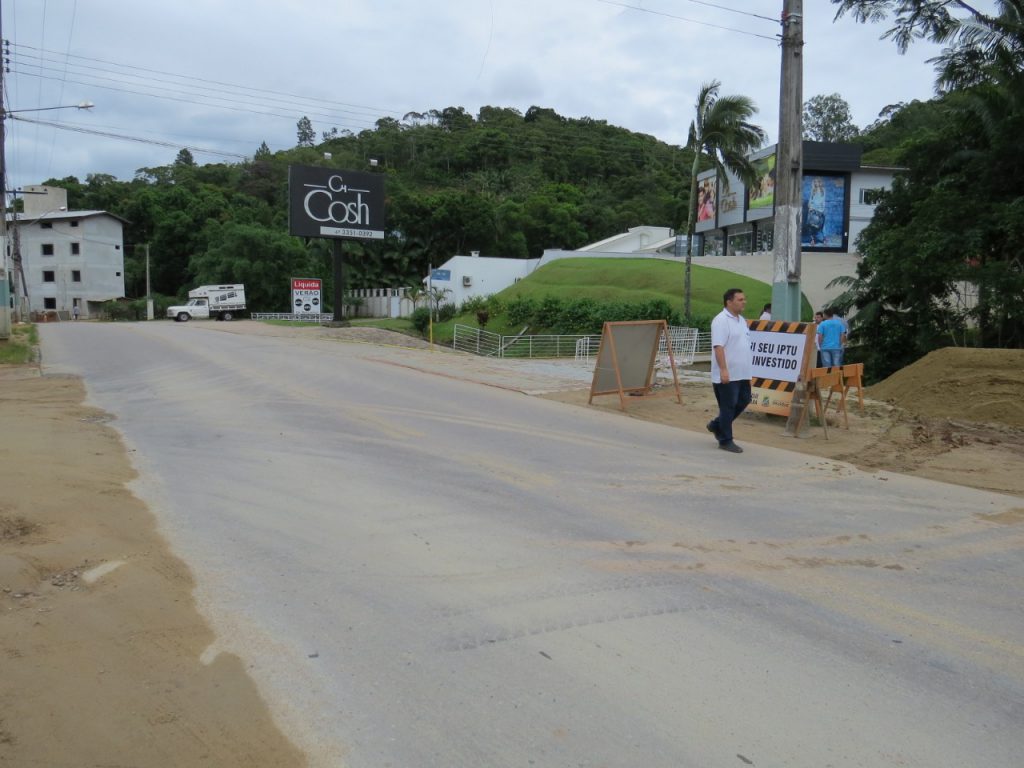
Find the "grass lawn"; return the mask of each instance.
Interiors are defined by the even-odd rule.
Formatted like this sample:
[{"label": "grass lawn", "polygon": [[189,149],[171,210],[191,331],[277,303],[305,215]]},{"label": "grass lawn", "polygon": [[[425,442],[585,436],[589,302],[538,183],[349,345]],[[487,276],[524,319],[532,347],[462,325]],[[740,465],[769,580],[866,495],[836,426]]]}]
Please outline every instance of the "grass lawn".
[{"label": "grass lawn", "polygon": [[[525,279],[499,293],[497,297],[506,302],[520,296],[540,299],[549,295],[577,298],[587,297],[599,300],[638,302],[660,299],[666,300],[682,314],[683,307],[684,263],[653,259],[569,258],[556,261],[537,270]],[[694,262],[691,268],[692,295],[691,293],[692,315],[712,317],[722,309],[722,294],[729,288],[735,287],[743,289],[748,299],[748,315],[771,300],[771,285],[746,277],[716,269],[703,267]]]},{"label": "grass lawn", "polygon": [[23,324],[21,325],[13,325],[11,329],[11,335],[9,339],[0,341],[0,364],[23,364],[33,360],[33,347],[38,344],[38,334],[35,324]]},{"label": "grass lawn", "polygon": [[[683,307],[684,263],[655,259],[584,258],[559,259],[539,269],[519,282],[495,295],[504,305],[519,297],[529,298],[539,302],[551,295],[567,300],[585,298],[601,301],[640,303],[658,299],[665,300],[682,315]],[[735,287],[743,290],[748,298],[746,317],[757,317],[763,305],[771,301],[772,286],[754,279],[693,263],[691,267],[691,311],[694,318],[703,319],[707,324],[722,308],[722,295],[727,289]],[[455,323],[478,326],[475,314],[467,313],[447,322],[434,325],[435,342],[447,343],[452,340]],[[504,335],[518,334],[523,326],[511,326],[505,313],[491,316],[485,330]],[[806,319],[812,318],[812,308],[804,297],[802,313]],[[530,328],[528,333],[547,333],[546,329]]]}]

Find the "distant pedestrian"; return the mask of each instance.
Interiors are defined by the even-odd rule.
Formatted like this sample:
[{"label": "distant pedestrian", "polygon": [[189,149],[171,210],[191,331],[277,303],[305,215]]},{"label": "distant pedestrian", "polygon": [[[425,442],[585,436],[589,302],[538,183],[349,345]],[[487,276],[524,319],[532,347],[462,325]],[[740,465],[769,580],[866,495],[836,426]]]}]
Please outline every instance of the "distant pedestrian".
[{"label": "distant pedestrian", "polygon": [[766,303],[763,308],[762,312],[758,320],[772,320],[772,303]]},{"label": "distant pedestrian", "polygon": [[76,321],[79,319],[80,309],[77,304],[73,306],[72,315],[73,313],[73,320]]},{"label": "distant pedestrian", "polygon": [[743,449],[733,441],[733,422],[751,402],[752,357],[749,328],[742,314],[747,300],[741,289],[733,288],[726,291],[723,297],[724,309],[711,321],[712,350],[712,380],[714,392],[719,408],[719,415],[707,424],[708,431],[713,433],[718,440],[720,449],[733,453],[742,453]]},{"label": "distant pedestrian", "polygon": [[[820,342],[817,333],[815,333],[816,363],[815,367],[822,368],[822,358],[820,348]],[[814,313],[814,322],[816,326],[821,324],[824,320],[824,316],[822,312],[819,311]]]},{"label": "distant pedestrian", "polygon": [[836,317],[833,309],[827,307],[824,311],[825,320],[818,327],[818,332],[817,336],[820,348],[822,367],[837,367],[843,365],[843,351],[846,341],[845,323]]}]

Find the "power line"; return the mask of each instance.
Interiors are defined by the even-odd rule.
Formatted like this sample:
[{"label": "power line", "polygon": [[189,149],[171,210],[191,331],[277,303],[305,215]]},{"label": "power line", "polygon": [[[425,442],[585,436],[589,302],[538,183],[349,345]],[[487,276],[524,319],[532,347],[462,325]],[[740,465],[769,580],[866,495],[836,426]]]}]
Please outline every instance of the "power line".
[{"label": "power line", "polygon": [[753,32],[671,14],[611,0],[595,0],[598,2],[640,12],[647,13],[699,25],[768,40],[774,42],[778,42],[778,36],[770,36]]},{"label": "power line", "polygon": [[[376,114],[386,113],[396,115],[404,114],[396,110],[380,107],[319,99],[312,97],[231,83],[141,67],[112,61],[69,54],[70,58],[118,67],[125,69],[170,77],[231,88],[276,96],[315,102],[320,104],[347,107]],[[51,50],[26,45],[12,44],[13,47],[53,54]]]},{"label": "power line", "polygon": [[685,0],[694,4],[715,8],[734,13],[768,21],[774,24],[780,24],[780,19],[766,16],[758,14],[708,2],[704,0]]},{"label": "power line", "polygon": [[[76,64],[74,74],[80,77],[90,77],[105,81],[131,85],[139,87],[150,87],[154,82],[191,89],[187,91],[164,89],[174,93],[195,93],[205,96],[209,93],[241,96],[248,99],[254,96],[243,91],[201,86],[197,87],[188,82],[187,78],[181,77],[185,82],[146,77],[127,72],[86,65]],[[47,57],[21,53],[15,57],[15,62],[27,65],[35,61],[60,64]],[[366,112],[362,110],[337,109],[332,111],[343,113],[350,113],[355,117],[377,117],[379,112]],[[323,101],[308,97],[294,97],[309,102],[318,108],[330,107],[337,102]],[[267,101],[282,103],[291,107],[296,103],[271,95],[270,97],[262,96],[256,97]],[[80,70],[87,70],[125,77],[131,79],[108,78]],[[256,93],[273,93],[256,89]],[[222,98],[218,96],[209,96],[209,98]],[[46,68],[50,71],[56,71],[51,68]]]},{"label": "power line", "polygon": [[[288,114],[238,106],[232,106],[222,101],[213,103],[203,102],[197,102],[194,97],[189,98],[167,95],[105,85],[94,82],[86,82],[69,79],[66,82],[117,92],[200,106],[212,107],[231,111],[248,113],[291,120],[295,120],[295,113]],[[60,78],[15,70],[14,73],[29,77],[36,77],[47,80],[58,80]],[[309,112],[309,114],[329,120],[337,120],[339,116]],[[274,108],[269,104],[267,108]],[[363,124],[370,127],[368,123]]]},{"label": "power line", "polygon": [[168,142],[96,130],[67,123],[61,123],[8,114],[9,118],[23,122],[86,134],[135,142],[170,148],[187,149],[194,152],[230,157],[242,160],[249,159],[246,155],[199,147],[189,146],[176,142]]}]

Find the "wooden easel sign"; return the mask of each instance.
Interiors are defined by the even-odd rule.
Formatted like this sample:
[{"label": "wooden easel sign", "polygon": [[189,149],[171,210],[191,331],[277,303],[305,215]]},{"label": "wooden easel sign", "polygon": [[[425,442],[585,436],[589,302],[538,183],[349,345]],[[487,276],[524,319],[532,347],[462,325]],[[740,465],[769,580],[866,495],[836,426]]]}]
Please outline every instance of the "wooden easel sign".
[{"label": "wooden easel sign", "polygon": [[[673,395],[681,405],[681,393],[666,320],[661,320],[639,321],[605,322],[603,328],[588,404],[592,404],[594,396],[618,394],[622,411],[627,410],[627,395],[641,397],[664,397]],[[661,339],[665,339],[674,384],[673,391],[653,393],[655,365]]]}]

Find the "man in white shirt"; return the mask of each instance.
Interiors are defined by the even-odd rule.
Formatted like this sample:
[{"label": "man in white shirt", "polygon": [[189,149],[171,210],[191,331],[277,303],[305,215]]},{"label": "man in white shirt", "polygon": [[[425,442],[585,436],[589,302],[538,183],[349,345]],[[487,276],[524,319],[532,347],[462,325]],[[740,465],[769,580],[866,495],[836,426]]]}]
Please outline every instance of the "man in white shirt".
[{"label": "man in white shirt", "polygon": [[723,297],[724,308],[714,319],[711,326],[712,348],[712,380],[715,396],[719,406],[719,415],[707,424],[707,429],[715,435],[719,442],[719,448],[732,453],[742,453],[743,449],[734,442],[732,426],[734,419],[740,415],[751,402],[752,352],[748,325],[742,316],[746,303],[746,297],[741,289],[733,288],[726,291]]}]

